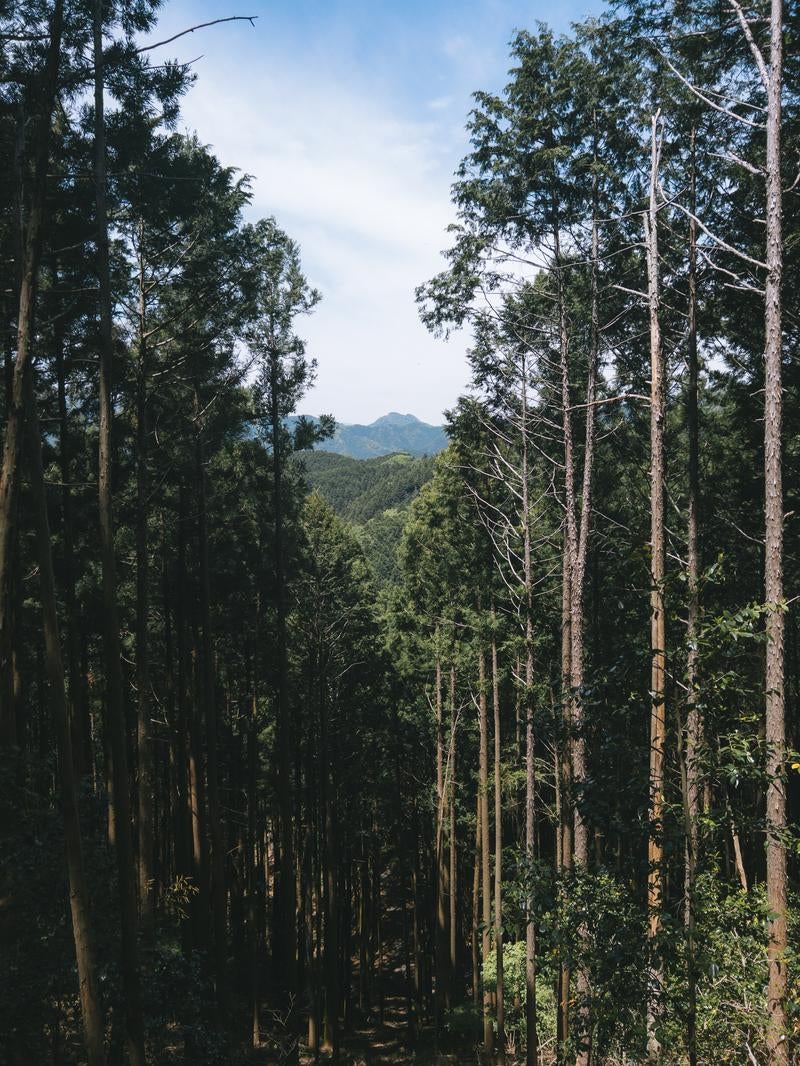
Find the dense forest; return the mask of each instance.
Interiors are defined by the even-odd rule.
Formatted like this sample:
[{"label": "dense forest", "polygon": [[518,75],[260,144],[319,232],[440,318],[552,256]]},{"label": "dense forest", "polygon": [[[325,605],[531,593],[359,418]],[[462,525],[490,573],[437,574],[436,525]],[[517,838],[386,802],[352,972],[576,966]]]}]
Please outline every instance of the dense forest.
[{"label": "dense forest", "polygon": [[514,34],[503,92],[476,91],[466,129],[442,271],[416,291],[421,320],[434,332],[467,331],[470,379],[447,415],[448,448],[434,459],[395,455],[365,462],[313,452],[335,429],[334,418],[296,415],[317,370],[302,325],[322,297],[304,273],[299,246],[274,218],[254,219],[250,180],[180,128],[181,99],[195,76],[158,35],[156,0],[0,0],[0,298],[4,368],[0,492],[0,1060],[10,1066],[270,1062],[790,1065],[799,1049],[800,664],[798,519],[800,482],[800,7],[780,0],[630,0],[558,37],[541,23]]}]

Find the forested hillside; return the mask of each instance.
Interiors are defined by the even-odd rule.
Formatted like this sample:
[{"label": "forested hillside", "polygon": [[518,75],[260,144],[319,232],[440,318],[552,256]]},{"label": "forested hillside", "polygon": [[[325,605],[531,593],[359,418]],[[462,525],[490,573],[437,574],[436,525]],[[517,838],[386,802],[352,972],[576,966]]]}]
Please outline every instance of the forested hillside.
[{"label": "forested hillside", "polygon": [[[774,0],[622,4],[558,37],[540,23],[514,34],[503,91],[476,91],[466,127],[441,272],[418,285],[418,314],[436,336],[461,328],[470,338],[466,379],[446,415],[448,446],[433,458],[394,454],[363,461],[317,451],[336,433],[333,417],[300,418],[323,354],[307,349],[305,325],[321,301],[297,244],[272,215],[257,219],[250,180],[182,126],[181,106],[193,66],[173,61],[152,1],[18,0],[0,8],[0,306],[5,374],[0,477],[0,1061],[15,1066],[295,1063],[523,1063],[529,1066],[792,1066],[800,1053],[800,628],[800,179],[800,8]],[[208,21],[185,31],[225,32]]]},{"label": "forested hillside", "polygon": [[317,491],[345,521],[352,525],[371,568],[377,584],[382,587],[396,582],[400,577],[398,551],[410,504],[433,474],[434,460],[427,457],[417,458],[404,453],[395,453],[381,458],[360,460],[323,451],[304,453],[301,457],[303,475],[311,487]]},{"label": "forested hillside", "polygon": [[375,459],[360,460],[333,453],[318,451],[303,453],[300,457],[303,472],[311,487],[317,490],[339,515],[351,522],[362,524],[391,508],[405,509],[433,474],[434,460],[427,457],[417,458],[405,453],[395,453]]}]

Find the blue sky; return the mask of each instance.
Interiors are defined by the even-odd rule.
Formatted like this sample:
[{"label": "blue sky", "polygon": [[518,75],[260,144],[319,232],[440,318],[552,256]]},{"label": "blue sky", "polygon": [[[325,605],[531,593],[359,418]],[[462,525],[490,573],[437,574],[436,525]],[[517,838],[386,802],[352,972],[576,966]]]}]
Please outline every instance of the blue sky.
[{"label": "blue sky", "polygon": [[202,55],[195,67],[197,81],[184,102],[184,122],[226,162],[254,175],[253,218],[271,214],[300,243],[307,276],[324,294],[319,308],[299,326],[318,365],[317,384],[301,405],[306,413],[329,412],[343,422],[368,422],[393,409],[437,423],[467,383],[464,353],[469,338],[461,334],[446,342],[430,337],[418,320],[412,290],[439,269],[446,227],[453,217],[448,195],[453,173],[467,146],[463,126],[473,90],[502,88],[508,66],[508,43],[514,30],[545,20],[561,32],[573,21],[601,12],[601,0],[574,0],[557,4],[511,0],[405,0],[272,0],[237,0],[237,6],[191,0],[166,2],[155,40],[202,21],[231,14],[258,15],[254,28],[238,22],[198,31],[154,54],[189,60]]}]

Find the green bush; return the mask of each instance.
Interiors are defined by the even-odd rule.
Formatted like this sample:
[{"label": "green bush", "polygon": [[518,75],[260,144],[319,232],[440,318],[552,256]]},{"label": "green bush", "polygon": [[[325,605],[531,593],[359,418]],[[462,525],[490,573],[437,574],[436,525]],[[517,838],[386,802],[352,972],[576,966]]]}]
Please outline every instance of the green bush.
[{"label": "green bush", "polygon": [[[525,1004],[526,992],[526,946],[524,941],[508,942],[503,945],[503,980],[505,1015],[505,1026],[507,1038],[519,1048],[525,1044],[526,1038]],[[540,1046],[553,1045],[556,1035],[556,1002],[551,975],[546,972],[537,973],[536,993],[537,1025]],[[483,964],[482,977],[485,989],[497,990],[496,952],[492,950]]]},{"label": "green bush", "polygon": [[[697,1043],[699,1060],[704,1063],[729,1064],[750,1061],[751,1054],[759,1061],[765,1060],[767,946],[769,911],[763,886],[757,886],[749,892],[721,883],[712,871],[697,878],[696,895]],[[685,940],[677,945],[665,982],[664,1045],[676,1049],[684,1045],[687,996],[686,969],[686,944]],[[790,992],[788,1007],[790,1019],[797,1016],[796,996]],[[789,913],[790,929],[789,943],[793,943],[792,929],[795,920],[793,908]]]}]

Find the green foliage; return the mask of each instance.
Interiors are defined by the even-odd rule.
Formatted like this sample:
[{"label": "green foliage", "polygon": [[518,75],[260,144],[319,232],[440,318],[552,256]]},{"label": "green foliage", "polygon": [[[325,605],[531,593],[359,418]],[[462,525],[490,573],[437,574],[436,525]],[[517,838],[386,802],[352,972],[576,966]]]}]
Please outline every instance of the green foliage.
[{"label": "green foliage", "polygon": [[[697,921],[695,935],[697,986],[697,1038],[700,1061],[706,1063],[735,1064],[746,1062],[754,1054],[757,1062],[766,1061],[765,1029],[766,1003],[764,993],[769,912],[763,884],[746,893],[727,884],[712,870],[701,875],[696,884]],[[677,1049],[685,1044],[686,966],[687,942],[682,930],[676,930],[674,963],[669,967],[665,988],[666,1009],[662,1022],[665,1046]],[[795,983],[787,1008],[794,1028],[800,1015]],[[790,946],[794,943],[792,932],[797,926],[796,907],[789,910]],[[792,949],[788,967],[792,974],[791,959],[796,953]]]},{"label": "green foliage", "polygon": [[[524,1045],[526,1038],[525,1002],[526,998],[526,945],[524,940],[503,943],[503,979],[506,1033],[510,1042],[518,1047]],[[536,993],[537,1025],[540,1044],[552,1046],[556,1035],[556,1000],[552,980],[552,967],[537,975]],[[497,956],[493,946],[488,957],[483,961],[482,980],[485,988],[497,989]]]},{"label": "green foliage", "polygon": [[410,504],[432,476],[434,465],[433,458],[415,458],[405,453],[397,453],[373,459],[355,459],[329,452],[315,451],[302,453],[301,466],[303,475],[312,488],[318,491],[341,517],[352,523],[379,587],[398,583],[400,571],[398,552]]},{"label": "green foliage", "polygon": [[311,487],[318,490],[340,516],[360,526],[392,508],[405,508],[432,475],[434,462],[432,458],[415,458],[405,453],[398,453],[374,459],[359,460],[329,452],[316,451],[302,454],[303,471]]}]

